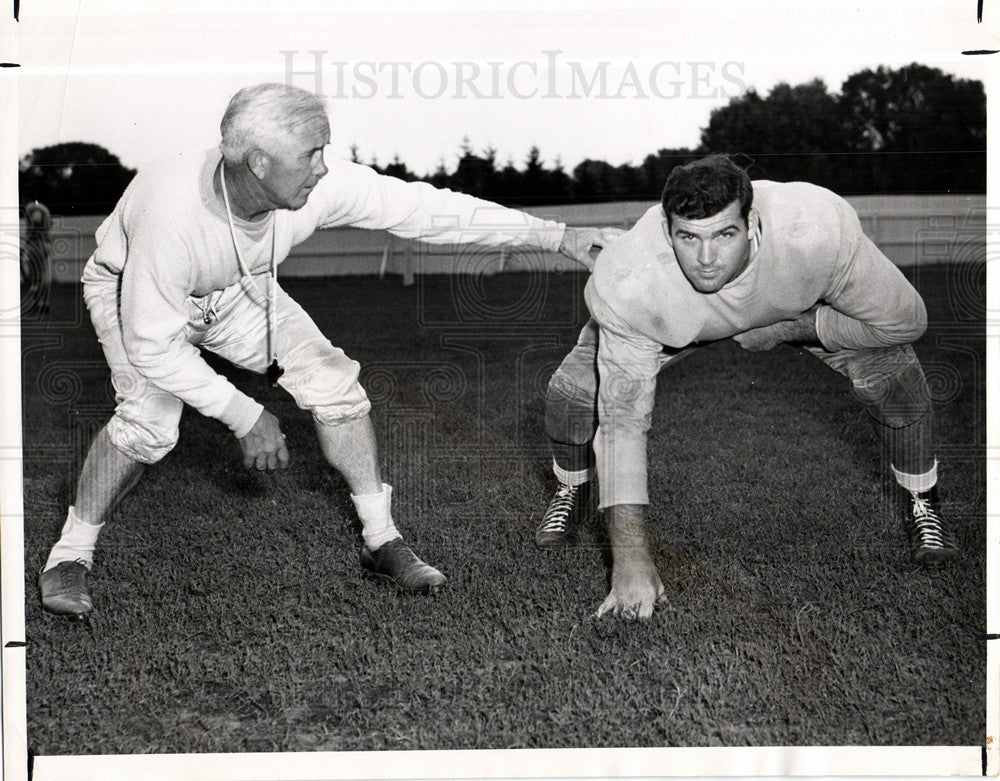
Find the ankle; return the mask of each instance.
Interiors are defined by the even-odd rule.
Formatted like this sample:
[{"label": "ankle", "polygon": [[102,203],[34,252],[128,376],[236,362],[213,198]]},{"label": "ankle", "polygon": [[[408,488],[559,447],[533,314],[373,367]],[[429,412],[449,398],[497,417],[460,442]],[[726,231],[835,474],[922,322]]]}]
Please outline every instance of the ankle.
[{"label": "ankle", "polygon": [[53,547],[43,568],[43,572],[67,561],[78,561],[84,564],[88,570],[92,567],[94,554],[98,537],[104,524],[95,525],[86,523],[76,515],[75,508],[71,506],[68,510],[67,517],[62,529],[60,538]]},{"label": "ankle", "polygon": [[593,474],[593,470],[589,468],[579,469],[575,470],[562,468],[553,458],[553,472],[561,485],[565,485],[571,487],[577,487],[591,481]]}]

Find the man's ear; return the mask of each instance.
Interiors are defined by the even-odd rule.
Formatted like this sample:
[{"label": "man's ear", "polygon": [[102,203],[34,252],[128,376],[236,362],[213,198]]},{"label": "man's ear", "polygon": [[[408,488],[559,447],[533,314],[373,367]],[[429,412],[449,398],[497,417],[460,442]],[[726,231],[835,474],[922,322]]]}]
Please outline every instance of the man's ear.
[{"label": "man's ear", "polygon": [[661,222],[663,232],[667,242],[670,247],[673,248],[673,242],[672,237],[670,231],[670,225],[669,220],[664,213],[664,216]]},{"label": "man's ear", "polygon": [[752,239],[759,238],[760,226],[760,221],[759,214],[756,209],[751,208],[747,218],[748,226],[748,239]]},{"label": "man's ear", "polygon": [[247,164],[251,171],[258,180],[263,179],[269,169],[270,159],[266,153],[259,149],[252,149],[247,156]]}]

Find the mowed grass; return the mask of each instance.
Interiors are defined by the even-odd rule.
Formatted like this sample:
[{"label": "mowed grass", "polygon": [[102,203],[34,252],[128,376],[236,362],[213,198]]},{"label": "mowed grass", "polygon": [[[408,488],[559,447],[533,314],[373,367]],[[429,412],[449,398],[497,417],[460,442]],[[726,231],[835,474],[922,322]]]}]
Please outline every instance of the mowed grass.
[{"label": "mowed grass", "polygon": [[908,563],[906,531],[873,433],[841,377],[789,347],[751,356],[729,342],[701,350],[661,375],[650,451],[652,547],[669,599],[647,623],[591,617],[608,590],[610,569],[597,520],[576,549],[555,555],[535,549],[532,534],[553,488],[542,424],[544,386],[585,317],[582,275],[518,273],[492,277],[426,277],[405,288],[395,279],[288,280],[285,284],[333,341],[363,363],[398,523],[418,552],[449,575],[448,588],[436,597],[407,596],[363,577],[357,561],[359,531],[344,482],[324,465],[307,415],[258,377],[215,364],[281,418],[294,460],[287,471],[270,477],[244,472],[228,430],[188,409],[177,448],[147,475],[105,527],[92,577],[96,612],[79,623],[41,612],[34,578],[58,532],[88,440],[112,411],[107,370],[74,286],[56,288],[50,317],[24,322],[24,396],[28,737],[35,754],[726,745],[976,745],[982,742],[985,702],[985,414],[984,281],[981,269],[958,266],[909,271],[928,303],[932,326],[917,346],[937,401],[941,488],[964,555],[950,568],[922,569]]}]

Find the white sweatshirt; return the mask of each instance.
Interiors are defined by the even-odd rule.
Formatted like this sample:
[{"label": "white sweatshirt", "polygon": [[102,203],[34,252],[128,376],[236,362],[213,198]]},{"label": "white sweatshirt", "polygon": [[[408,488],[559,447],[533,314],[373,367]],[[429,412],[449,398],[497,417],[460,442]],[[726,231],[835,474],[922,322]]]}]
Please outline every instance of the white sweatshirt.
[{"label": "white sweatshirt", "polygon": [[[239,437],[247,433],[259,417],[262,407],[209,367],[196,347],[185,338],[185,325],[203,303],[193,299],[214,295],[239,282],[241,276],[222,200],[214,192],[213,179],[221,154],[216,149],[171,157],[138,173],[97,233],[97,248],[84,270],[83,285],[120,285],[120,315],[124,347],[133,366],[149,380],[207,416],[219,419]],[[381,175],[368,167],[339,159],[327,161],[329,170],[299,211],[277,210],[255,223],[234,218],[240,250],[252,276],[265,276],[270,272],[272,224],[277,262],[285,260],[291,248],[322,227],[345,226],[387,230],[398,236],[438,244],[523,245],[557,253],[566,226],[465,195]]]},{"label": "white sweatshirt", "polygon": [[812,184],[754,181],[754,206],[761,218],[759,249],[743,273],[715,293],[700,293],[687,281],[664,234],[662,207],[652,207],[629,232],[601,252],[585,291],[588,308],[600,327],[599,367],[599,426],[594,443],[600,487],[600,505],[647,504],[647,436],[651,425],[657,379],[664,347],[672,351],[731,337],[750,329],[793,318],[817,305],[816,327],[820,344],[828,351],[871,348],[911,343],[922,335],[928,322],[924,301],[902,273],[864,234],[857,214],[846,201],[830,191]]}]

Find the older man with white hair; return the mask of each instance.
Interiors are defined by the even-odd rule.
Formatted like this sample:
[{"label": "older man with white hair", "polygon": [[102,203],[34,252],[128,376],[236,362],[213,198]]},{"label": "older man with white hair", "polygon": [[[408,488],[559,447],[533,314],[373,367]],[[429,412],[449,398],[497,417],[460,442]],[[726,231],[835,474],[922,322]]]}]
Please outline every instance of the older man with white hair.
[{"label": "older man with white hair", "polygon": [[99,533],[109,512],[137,482],[146,466],[162,459],[177,442],[179,417],[185,404],[227,425],[239,443],[245,467],[268,471],[288,466],[289,456],[278,419],[208,366],[198,347],[252,371],[266,374],[311,413],[324,457],[347,481],[362,527],[361,565],[409,592],[436,592],[446,577],[414,555],[395,526],[390,509],[391,487],[382,481],[368,397],[358,381],[359,364],[330,343],[304,311],[276,283],[276,269],[292,248],[321,227],[346,226],[388,230],[395,235],[435,243],[477,243],[489,246],[523,246],[559,252],[589,267],[589,250],[609,236],[595,229],[572,229],[462,194],[383,176],[365,166],[323,157],[331,132],[323,103],[309,92],[279,83],[241,89],[231,100],[221,122],[221,148],[177,156],[139,172],[97,234],[98,246],[83,272],[84,297],[111,371],[117,403],[114,415],[91,444],[62,532],[39,576],[42,606],[53,613],[81,616],[94,609],[87,581]]}]

